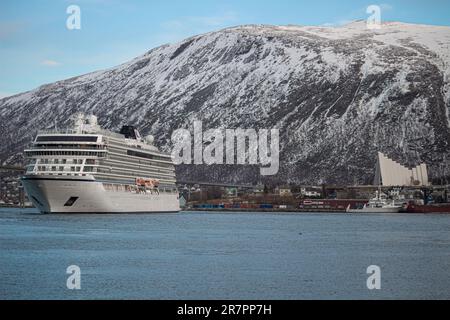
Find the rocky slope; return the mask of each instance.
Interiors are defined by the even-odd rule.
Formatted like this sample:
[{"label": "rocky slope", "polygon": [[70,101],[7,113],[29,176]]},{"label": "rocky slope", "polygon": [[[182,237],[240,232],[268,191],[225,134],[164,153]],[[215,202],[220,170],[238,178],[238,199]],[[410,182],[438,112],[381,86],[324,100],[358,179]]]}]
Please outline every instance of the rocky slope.
[{"label": "rocky slope", "polygon": [[[145,134],[153,134],[159,147],[166,151],[171,151],[171,135],[174,129],[191,127],[194,120],[202,120],[204,128],[279,128],[281,138],[280,174],[270,179],[300,183],[371,182],[373,178],[376,153],[380,151],[405,164],[423,161],[429,164],[432,175],[437,176],[445,159],[449,159],[450,127],[450,27],[444,27],[385,22],[381,30],[368,30],[363,21],[336,28],[288,26],[240,26],[193,37],[180,43],[156,48],[130,62],[117,67],[42,86],[35,90],[0,100],[0,132],[3,142],[0,146],[1,161],[19,162],[21,151],[38,129],[53,126],[55,119],[61,127],[75,111],[97,114],[101,125],[116,130],[124,123],[136,124]],[[179,178],[185,180],[229,181],[244,182],[261,180],[258,168],[229,166],[179,166]]]}]

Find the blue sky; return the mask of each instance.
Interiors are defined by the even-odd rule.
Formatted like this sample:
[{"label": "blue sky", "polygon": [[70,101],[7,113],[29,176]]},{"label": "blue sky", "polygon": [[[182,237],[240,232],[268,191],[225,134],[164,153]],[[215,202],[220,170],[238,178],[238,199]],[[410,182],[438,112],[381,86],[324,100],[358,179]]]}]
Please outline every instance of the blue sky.
[{"label": "blue sky", "polygon": [[[127,61],[159,45],[178,41],[189,36],[241,24],[258,24],[339,25],[355,19],[367,19],[366,8],[372,4],[380,5],[382,9],[382,20],[441,25],[450,25],[450,0],[385,0],[381,2],[357,0],[206,0],[6,0],[0,0],[0,97],[33,89],[43,84],[48,83],[93,71],[108,68]],[[69,16],[66,12],[69,5],[78,5],[81,10],[81,30],[68,30],[65,22]]]}]

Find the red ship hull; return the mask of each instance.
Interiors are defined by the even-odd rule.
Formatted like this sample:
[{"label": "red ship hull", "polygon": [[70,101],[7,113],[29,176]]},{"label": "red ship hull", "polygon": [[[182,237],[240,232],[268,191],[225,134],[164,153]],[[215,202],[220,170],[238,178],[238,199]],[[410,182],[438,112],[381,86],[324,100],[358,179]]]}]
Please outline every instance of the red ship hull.
[{"label": "red ship hull", "polygon": [[450,204],[429,205],[423,205],[409,204],[404,210],[404,212],[408,213],[429,214],[450,214]]}]

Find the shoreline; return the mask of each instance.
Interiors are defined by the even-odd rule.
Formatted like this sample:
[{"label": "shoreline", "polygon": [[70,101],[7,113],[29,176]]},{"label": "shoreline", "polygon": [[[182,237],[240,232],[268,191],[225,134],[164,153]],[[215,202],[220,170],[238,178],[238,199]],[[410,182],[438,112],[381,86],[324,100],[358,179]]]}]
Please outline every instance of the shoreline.
[{"label": "shoreline", "polygon": [[254,213],[346,213],[346,210],[330,209],[277,209],[259,208],[255,209],[249,208],[207,208],[209,209],[203,208],[185,208],[180,211],[193,212],[222,212],[227,213],[227,212],[231,213],[235,212]]},{"label": "shoreline", "polygon": [[25,206],[9,205],[0,205],[0,209],[3,208],[21,209],[31,209],[36,207],[33,206]]},{"label": "shoreline", "polygon": [[[321,213],[336,214],[343,214],[356,215],[353,213],[347,213],[346,210],[338,209],[277,209],[259,208],[257,209],[247,208],[187,208],[183,208],[178,212],[199,212],[222,213],[289,213],[294,214],[298,213],[317,214]],[[417,212],[403,212],[401,211],[395,214],[422,215],[429,215],[433,214],[446,215],[450,215],[450,212],[431,212],[427,213]],[[16,206],[0,206],[0,209],[37,209],[31,206],[24,207]],[[362,214],[355,214],[360,215]]]}]

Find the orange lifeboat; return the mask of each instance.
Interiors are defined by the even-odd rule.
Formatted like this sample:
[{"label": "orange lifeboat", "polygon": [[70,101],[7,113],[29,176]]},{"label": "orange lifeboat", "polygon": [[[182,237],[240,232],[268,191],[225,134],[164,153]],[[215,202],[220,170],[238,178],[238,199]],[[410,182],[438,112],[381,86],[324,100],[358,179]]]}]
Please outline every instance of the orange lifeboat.
[{"label": "orange lifeboat", "polygon": [[145,187],[151,189],[156,188],[159,186],[159,182],[160,183],[158,179],[140,178],[136,178],[136,185],[141,187]]}]

